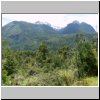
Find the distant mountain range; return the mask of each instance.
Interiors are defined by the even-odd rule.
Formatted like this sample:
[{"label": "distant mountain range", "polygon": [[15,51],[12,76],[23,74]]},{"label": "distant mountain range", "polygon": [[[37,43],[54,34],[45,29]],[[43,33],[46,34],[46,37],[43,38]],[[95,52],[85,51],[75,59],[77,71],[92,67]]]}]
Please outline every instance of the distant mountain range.
[{"label": "distant mountain range", "polygon": [[85,32],[86,33],[96,33],[96,32],[92,26],[84,22],[80,23],[77,21],[73,21],[72,23],[68,24],[65,28],[61,29],[61,32],[66,34],[77,33]]},{"label": "distant mountain range", "polygon": [[54,46],[65,45],[73,44],[72,39],[73,38],[75,37],[75,34],[77,34],[81,33],[85,35],[87,37],[92,37],[96,32],[92,26],[84,22],[80,23],[77,21],[73,21],[73,22],[68,24],[67,26],[63,28],[58,30],[58,29],[53,28],[50,24],[46,24],[38,22],[36,23],[35,24],[22,21],[13,21],[2,27],[2,39],[6,39],[6,40],[9,46],[10,45],[12,48],[17,49],[24,49],[33,50],[38,46],[40,42],[45,41],[49,44],[48,45],[50,44],[50,47],[53,48]]}]

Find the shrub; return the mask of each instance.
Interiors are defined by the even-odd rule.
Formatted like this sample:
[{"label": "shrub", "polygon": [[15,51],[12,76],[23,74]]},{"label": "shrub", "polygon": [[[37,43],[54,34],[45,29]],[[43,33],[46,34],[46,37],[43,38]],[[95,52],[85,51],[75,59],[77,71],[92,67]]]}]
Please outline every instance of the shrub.
[{"label": "shrub", "polygon": [[67,69],[69,70],[59,70],[58,73],[62,80],[63,84],[64,85],[68,85],[66,86],[72,85],[75,80],[76,82],[77,76],[76,72],[77,74],[77,70]]}]

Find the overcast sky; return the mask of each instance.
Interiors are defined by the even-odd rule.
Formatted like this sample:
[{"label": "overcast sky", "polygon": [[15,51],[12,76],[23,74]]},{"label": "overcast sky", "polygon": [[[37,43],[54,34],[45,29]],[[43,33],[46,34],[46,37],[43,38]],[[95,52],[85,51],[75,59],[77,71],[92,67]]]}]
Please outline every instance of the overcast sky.
[{"label": "overcast sky", "polygon": [[2,14],[2,26],[3,26],[12,21],[25,21],[29,22],[34,23],[38,21],[45,23],[50,23],[53,27],[57,27],[61,28],[67,26],[67,24],[68,24],[74,21],[74,20],[78,20],[80,22],[85,22],[93,26],[96,31],[98,29],[96,29],[98,26],[98,15],[96,14]]}]

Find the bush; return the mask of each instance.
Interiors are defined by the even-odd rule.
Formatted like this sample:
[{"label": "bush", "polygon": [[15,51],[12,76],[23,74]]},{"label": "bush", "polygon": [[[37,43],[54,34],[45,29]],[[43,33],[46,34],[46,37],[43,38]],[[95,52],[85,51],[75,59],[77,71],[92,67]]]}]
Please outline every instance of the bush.
[{"label": "bush", "polygon": [[2,70],[2,85],[10,85],[11,82],[10,81],[11,78],[9,78],[11,77],[6,75],[8,74],[6,70]]},{"label": "bush", "polygon": [[76,82],[77,78],[77,70],[67,69],[69,70],[59,70],[58,73],[62,80],[63,85],[67,86],[66,85],[68,86],[73,84],[75,80]]}]

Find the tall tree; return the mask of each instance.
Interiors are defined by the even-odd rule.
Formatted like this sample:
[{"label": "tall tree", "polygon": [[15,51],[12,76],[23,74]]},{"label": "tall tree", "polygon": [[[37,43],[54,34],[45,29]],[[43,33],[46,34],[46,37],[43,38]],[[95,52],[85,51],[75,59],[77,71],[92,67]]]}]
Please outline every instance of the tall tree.
[{"label": "tall tree", "polygon": [[42,42],[38,48],[36,52],[36,61],[40,63],[42,63],[47,59],[48,51],[47,45],[46,42]]}]

